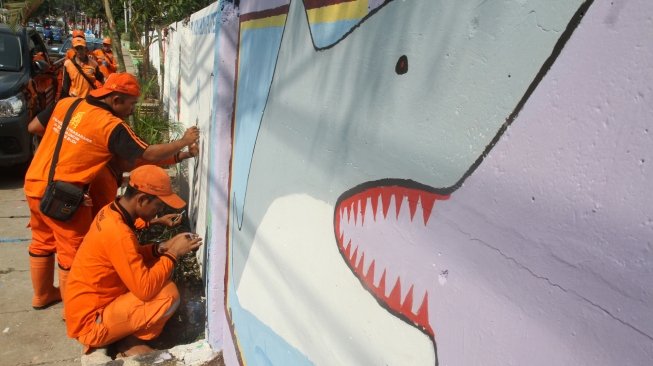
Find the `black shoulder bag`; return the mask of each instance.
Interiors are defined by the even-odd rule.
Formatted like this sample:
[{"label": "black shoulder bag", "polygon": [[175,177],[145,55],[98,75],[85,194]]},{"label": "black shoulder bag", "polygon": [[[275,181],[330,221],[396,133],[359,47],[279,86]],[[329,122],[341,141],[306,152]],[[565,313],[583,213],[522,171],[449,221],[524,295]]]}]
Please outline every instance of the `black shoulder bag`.
[{"label": "black shoulder bag", "polygon": [[50,168],[47,187],[40,204],[40,209],[43,214],[51,218],[61,221],[68,221],[75,213],[84,199],[85,189],[70,183],[61,181],[53,181],[56,166],[66,130],[75,109],[82,100],[81,98],[75,101],[70,107],[67,112],[61,127]]}]

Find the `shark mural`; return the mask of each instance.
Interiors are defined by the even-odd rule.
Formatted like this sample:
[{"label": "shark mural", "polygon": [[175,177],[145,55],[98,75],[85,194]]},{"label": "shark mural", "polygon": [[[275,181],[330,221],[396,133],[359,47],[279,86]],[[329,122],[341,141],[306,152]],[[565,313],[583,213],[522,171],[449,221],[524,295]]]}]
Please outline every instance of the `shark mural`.
[{"label": "shark mural", "polygon": [[472,1],[222,0],[171,26],[165,41],[165,102],[173,119],[202,128],[202,153],[189,166],[189,210],[198,233],[205,233],[206,251],[198,254],[206,277],[207,339],[214,350],[222,350],[226,365],[381,364],[418,365],[648,365],[653,357],[652,269],[653,198],[650,194],[653,118],[651,22],[653,3],[647,0],[613,1]]},{"label": "shark mural", "polygon": [[442,303],[438,289],[447,281],[448,271],[438,263],[438,206],[455,199],[455,192],[478,167],[520,111],[556,59],[593,2],[580,0],[487,2],[483,1],[378,1],[295,0],[263,2],[260,8],[241,13],[234,114],[226,283],[228,320],[240,363],[256,365],[340,364],[345,365],[436,365],[439,361],[438,320],[433,317]]}]

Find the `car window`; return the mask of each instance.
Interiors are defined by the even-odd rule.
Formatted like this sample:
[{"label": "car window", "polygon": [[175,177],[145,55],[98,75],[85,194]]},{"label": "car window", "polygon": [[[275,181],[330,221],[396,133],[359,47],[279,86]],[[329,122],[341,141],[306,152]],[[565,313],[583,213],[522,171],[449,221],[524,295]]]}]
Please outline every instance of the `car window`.
[{"label": "car window", "polygon": [[0,33],[0,70],[9,71],[17,71],[21,69],[22,65],[22,50],[19,38],[16,35]]},{"label": "car window", "polygon": [[92,49],[91,50],[101,49],[102,47],[102,43],[100,42],[92,42],[91,45],[92,45]]},{"label": "car window", "polygon": [[39,33],[31,33],[30,36],[30,54],[33,55],[39,52],[44,52],[42,53],[47,54],[47,50],[42,40],[38,34]]},{"label": "car window", "polygon": [[[102,42],[100,39],[96,39],[90,40],[91,39],[87,40],[87,48],[90,52],[91,51],[102,48]],[[68,38],[63,44],[60,50],[60,54],[65,54],[71,47],[71,38]]]},{"label": "car window", "polygon": [[71,40],[69,37],[63,44],[60,51],[63,54],[65,54],[71,46]]}]

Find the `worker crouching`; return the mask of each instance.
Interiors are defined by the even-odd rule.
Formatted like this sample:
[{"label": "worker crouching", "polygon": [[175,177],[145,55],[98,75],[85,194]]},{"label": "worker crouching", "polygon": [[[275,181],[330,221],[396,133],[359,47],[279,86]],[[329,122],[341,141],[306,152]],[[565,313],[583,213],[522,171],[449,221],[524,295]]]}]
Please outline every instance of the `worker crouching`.
[{"label": "worker crouching", "polygon": [[190,233],[182,233],[161,244],[140,245],[136,236],[134,222],[139,218],[147,222],[151,221],[167,206],[177,209],[184,207],[186,203],[172,191],[170,180],[167,174],[162,168],[152,165],[144,165],[132,171],[129,184],[123,196],[101,209],[95,218],[75,258],[64,293],[66,322],[68,336],[76,339],[85,346],[85,353],[92,348],[103,347],[115,342],[118,355],[130,356],[153,351],[145,342],[159,336],[165,324],[179,306],[179,294],[176,286],[170,279],[178,258],[201,246],[201,239]]}]

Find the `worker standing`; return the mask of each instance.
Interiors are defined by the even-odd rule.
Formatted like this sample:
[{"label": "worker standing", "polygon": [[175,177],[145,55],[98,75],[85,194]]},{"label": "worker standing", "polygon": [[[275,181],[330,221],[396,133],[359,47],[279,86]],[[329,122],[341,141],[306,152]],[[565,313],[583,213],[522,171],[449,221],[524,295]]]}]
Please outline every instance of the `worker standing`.
[{"label": "worker standing", "polygon": [[112,49],[112,43],[111,38],[107,37],[103,39],[102,49],[95,49],[92,53],[96,60],[99,66],[100,70],[106,79],[111,73],[116,72],[118,66],[113,54]]},{"label": "worker standing", "polygon": [[63,73],[63,79],[60,97],[63,98],[70,96],[75,97],[85,97],[91,91],[101,86],[104,81],[104,76],[101,72],[97,63],[93,58],[89,57],[85,39],[75,36],[72,40],[72,44],[75,50],[75,58],[64,60]]}]

